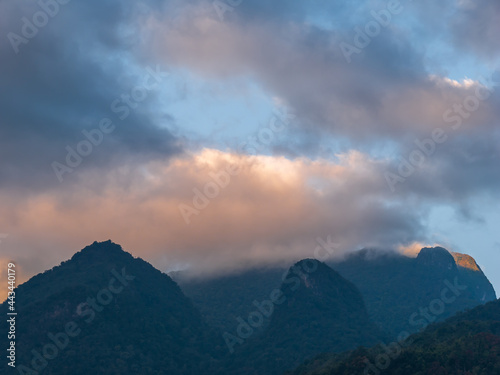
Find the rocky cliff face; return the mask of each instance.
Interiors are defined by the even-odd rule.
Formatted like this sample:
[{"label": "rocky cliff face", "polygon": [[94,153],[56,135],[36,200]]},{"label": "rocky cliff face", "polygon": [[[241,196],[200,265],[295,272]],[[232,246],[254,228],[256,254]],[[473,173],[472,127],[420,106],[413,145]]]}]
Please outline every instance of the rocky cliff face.
[{"label": "rocky cliff face", "polygon": [[453,252],[450,253],[453,257],[457,266],[477,272],[482,272],[480,268],[477,264],[475,260],[470,255]]},{"label": "rocky cliff face", "polygon": [[474,259],[474,258],[466,254],[456,253],[451,253],[454,258],[457,265],[458,271],[462,279],[466,280],[467,284],[470,286],[470,290],[474,293],[474,298],[484,303],[495,300],[497,297],[494,288]]}]

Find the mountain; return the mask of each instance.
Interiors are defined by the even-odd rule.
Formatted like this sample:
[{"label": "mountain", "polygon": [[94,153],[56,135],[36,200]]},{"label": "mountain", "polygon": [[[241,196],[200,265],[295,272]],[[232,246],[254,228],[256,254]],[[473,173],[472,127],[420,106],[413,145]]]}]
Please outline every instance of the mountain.
[{"label": "mountain", "polygon": [[446,270],[451,271],[457,270],[457,266],[454,258],[451,253],[447,250],[441,247],[436,247],[432,248],[425,248],[421,249],[416,259],[417,264],[428,268],[433,270],[442,271]]},{"label": "mountain", "polygon": [[[208,324],[222,332],[234,332],[239,325],[238,318],[245,317],[255,309],[255,304],[270,298],[270,291],[279,288],[287,272],[287,268],[263,268],[246,270],[236,273],[208,278],[194,278],[178,272],[170,276],[178,283],[183,291],[200,311]],[[269,317],[264,317],[264,322],[259,330],[264,329],[270,321]]]},{"label": "mountain", "polygon": [[[280,288],[271,293],[274,312],[268,327],[261,335],[249,340],[246,344],[236,348],[235,359],[229,373],[234,374],[278,374],[295,366],[305,359],[325,351],[340,351],[374,343],[382,337],[381,333],[370,320],[361,294],[355,286],[325,264],[316,260],[308,259],[299,262],[290,268]],[[254,319],[249,315],[249,325],[255,323]],[[259,309],[263,314],[265,309]]]},{"label": "mountain", "polygon": [[481,269],[474,259],[470,255],[453,252],[451,253],[455,260],[460,277],[468,285],[470,285],[469,289],[473,296],[474,300],[480,301],[484,303],[495,300],[496,298],[496,293],[488,279],[486,277]]},{"label": "mountain", "polygon": [[395,375],[405,374],[460,375],[482,374],[493,375],[500,374],[500,301],[497,300],[464,313],[460,313],[444,322],[432,325],[422,332],[409,337],[402,341],[377,346],[370,349],[361,348],[350,353],[336,354],[323,354],[301,365],[288,375],[346,375],[357,374],[376,375],[380,374]]},{"label": "mountain", "polygon": [[[256,269],[236,274],[188,282],[181,274],[177,278],[194,303],[184,294],[175,281],[140,258],[135,258],[116,244],[106,241],[88,246],[57,267],[35,276],[16,289],[15,344],[17,369],[12,369],[3,363],[0,373],[39,374],[96,374],[253,375],[279,374],[313,358],[302,370],[330,369],[339,364],[350,370],[378,356],[383,346],[368,350],[356,347],[373,345],[380,340],[387,342],[398,336],[406,338],[412,332],[430,325],[425,332],[413,338],[423,343],[416,352],[406,351],[402,359],[416,358],[417,362],[404,368],[424,368],[422,363],[436,363],[437,370],[453,368],[457,363],[468,368],[462,361],[463,353],[473,356],[474,362],[486,366],[489,356],[496,356],[497,330],[490,320],[495,317],[497,305],[493,304],[458,315],[451,326],[431,325],[457,312],[496,298],[494,290],[474,260],[467,255],[451,253],[442,248],[426,248],[415,258],[365,249],[330,265],[311,259],[302,260],[287,270],[276,268]],[[432,357],[434,352],[452,356],[454,363],[442,363]],[[0,332],[8,332],[9,323],[4,318],[0,323]],[[0,313],[6,316],[9,306],[8,301],[0,305]],[[9,349],[10,341],[5,334],[0,340]],[[337,353],[316,357],[320,353]],[[215,328],[208,326],[205,317]],[[453,357],[454,350],[461,355]]]},{"label": "mountain", "polygon": [[[416,332],[429,322],[441,321],[458,312],[496,299],[496,294],[491,284],[471,256],[449,252],[443,248],[423,248],[417,257],[413,258],[390,251],[366,249],[353,253],[344,259],[327,263],[359,289],[365,301],[371,319],[384,331],[395,337],[402,331]],[[214,327],[222,332],[235,330],[239,323],[237,318],[247,316],[255,309],[254,302],[269,298],[270,291],[279,286],[286,274],[286,269],[278,268],[261,268],[211,278],[193,279],[177,274],[176,279],[184,292],[201,312],[204,318]],[[446,304],[445,310],[422,323],[422,316],[414,317],[415,312],[427,307],[434,299],[438,298],[448,282],[455,283],[455,278],[457,283],[467,286],[452,304]],[[269,318],[265,318],[264,324],[258,330],[265,328],[269,322]]]},{"label": "mountain", "polygon": [[[90,245],[74,255],[71,259],[52,269],[34,277],[16,289],[16,348],[17,352],[16,371],[27,374],[54,374],[197,374],[209,372],[222,352],[223,341],[217,336],[213,336],[198,312],[173,280],[140,258],[135,258],[110,241]],[[7,332],[5,322],[0,322],[1,332]],[[3,346],[8,348],[6,338],[2,336]],[[1,309],[3,314],[8,306],[5,302]],[[2,369],[9,368],[3,362]]]},{"label": "mountain", "polygon": [[[403,331],[416,332],[430,323],[443,320],[462,310],[469,309],[496,299],[496,294],[491,284],[471,256],[456,253],[452,254],[442,247],[423,248],[415,259],[392,252],[366,249],[352,254],[343,260],[330,263],[341,275],[355,284],[363,295],[371,318],[385,331],[396,337]],[[444,308],[426,314],[425,309],[430,309],[433,301],[440,298],[443,291],[450,283],[459,285],[459,295],[450,303],[446,303]]]}]

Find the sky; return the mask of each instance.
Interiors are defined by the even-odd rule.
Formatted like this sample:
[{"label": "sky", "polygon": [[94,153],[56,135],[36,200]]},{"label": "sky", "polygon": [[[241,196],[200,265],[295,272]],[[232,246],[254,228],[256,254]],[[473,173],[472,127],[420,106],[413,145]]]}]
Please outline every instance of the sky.
[{"label": "sky", "polygon": [[393,1],[257,0],[145,0],[140,2],[45,0],[2,0],[0,8],[0,264],[15,261],[21,281],[54,266],[92,242],[110,239],[164,271],[188,268],[200,273],[222,272],[256,265],[286,263],[313,256],[319,242],[334,243],[336,257],[367,246],[401,251],[435,244],[473,256],[499,292],[500,278],[496,269],[500,260],[499,215],[500,191],[500,75],[499,2],[494,0]]}]

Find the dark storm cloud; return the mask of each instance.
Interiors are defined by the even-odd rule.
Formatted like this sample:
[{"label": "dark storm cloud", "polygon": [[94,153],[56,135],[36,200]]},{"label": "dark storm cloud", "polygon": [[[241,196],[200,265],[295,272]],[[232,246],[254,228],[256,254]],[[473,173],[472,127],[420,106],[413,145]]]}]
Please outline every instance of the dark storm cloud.
[{"label": "dark storm cloud", "polygon": [[[0,106],[0,186],[48,186],[59,183],[51,165],[55,160],[64,163],[67,145],[75,149],[79,141],[86,140],[81,131],[99,128],[99,121],[105,117],[112,119],[116,128],[111,134],[107,134],[102,144],[96,147],[78,168],[103,167],[134,155],[145,158],[152,155],[167,157],[180,151],[175,138],[159,125],[167,125],[169,121],[168,116],[162,124],[147,111],[158,101],[158,90],[147,91],[147,97],[137,105],[123,121],[111,109],[111,104],[123,94],[130,95],[132,89],[142,85],[147,74],[147,62],[139,67],[132,52],[137,41],[134,37],[135,20],[140,16],[140,8],[117,1],[101,1],[71,2],[52,7],[54,14],[45,26],[39,28],[37,34],[20,45],[10,32],[24,38],[22,27],[25,23],[22,17],[32,21],[35,14],[43,9],[38,3],[29,1],[1,2],[0,11],[3,15],[0,27],[0,50],[1,58],[0,83],[2,88]],[[168,84],[168,78],[162,77],[160,84]],[[154,72],[158,67],[149,61]],[[130,67],[136,67],[134,71],[130,72]]]}]

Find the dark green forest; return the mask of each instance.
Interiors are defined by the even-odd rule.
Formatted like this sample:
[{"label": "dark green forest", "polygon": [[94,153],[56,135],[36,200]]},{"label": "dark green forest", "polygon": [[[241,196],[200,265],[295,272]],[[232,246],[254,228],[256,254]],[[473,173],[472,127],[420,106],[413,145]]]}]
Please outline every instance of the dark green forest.
[{"label": "dark green forest", "polygon": [[[469,259],[457,258],[441,248],[424,249],[417,258],[365,250],[335,263],[326,264],[313,259],[305,259],[294,264],[288,270],[279,268],[256,269],[205,280],[189,280],[178,274],[175,281],[140,258],[135,258],[111,241],[91,244],[57,267],[36,276],[16,289],[16,344],[17,356],[15,369],[2,365],[0,373],[25,374],[212,374],[217,375],[284,374],[302,375],[323,374],[500,374],[500,305],[486,277]],[[0,329],[7,333],[7,323],[2,321]],[[425,307],[434,315],[420,315]],[[2,303],[2,313],[6,313],[8,303]],[[1,340],[8,349],[6,334]],[[408,320],[415,312],[414,324]],[[448,296],[442,293],[448,287]]]},{"label": "dark green forest", "polygon": [[500,374],[500,301],[494,301],[467,312],[461,313],[447,321],[429,326],[425,331],[411,336],[403,342],[378,345],[370,349],[360,348],[349,353],[339,354],[324,354],[306,362],[288,375],[324,375],[375,374],[401,375],[405,374],[420,375],[487,375]]}]

